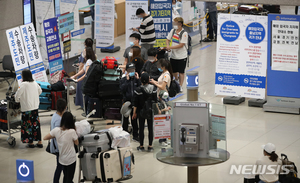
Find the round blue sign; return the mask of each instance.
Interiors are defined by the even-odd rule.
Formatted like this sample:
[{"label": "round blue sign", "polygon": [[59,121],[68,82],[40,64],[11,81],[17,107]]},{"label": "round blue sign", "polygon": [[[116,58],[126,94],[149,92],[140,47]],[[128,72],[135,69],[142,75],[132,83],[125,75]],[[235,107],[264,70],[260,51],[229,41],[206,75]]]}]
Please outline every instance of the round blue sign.
[{"label": "round blue sign", "polygon": [[238,39],[238,38],[240,34],[240,29],[237,23],[233,21],[227,21],[223,23],[220,29],[220,33],[222,38],[226,41],[228,42],[232,42]]},{"label": "round blue sign", "polygon": [[248,40],[250,42],[254,44],[258,44],[259,43],[263,40],[264,40],[265,34],[265,29],[260,23],[256,22],[252,23],[247,26],[246,31],[245,33]]}]

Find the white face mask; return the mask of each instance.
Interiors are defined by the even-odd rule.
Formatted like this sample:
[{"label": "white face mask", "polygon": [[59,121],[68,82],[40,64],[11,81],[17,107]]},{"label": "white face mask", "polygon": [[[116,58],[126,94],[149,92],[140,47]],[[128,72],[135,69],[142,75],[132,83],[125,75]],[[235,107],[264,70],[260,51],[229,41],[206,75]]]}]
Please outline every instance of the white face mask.
[{"label": "white face mask", "polygon": [[153,63],[155,61],[155,57],[151,56],[147,58],[149,59],[148,60]]},{"label": "white face mask", "polygon": [[128,53],[129,57],[132,57],[134,55],[132,54],[134,53],[130,52]]},{"label": "white face mask", "polygon": [[173,28],[177,30],[178,29],[178,25],[174,25]]}]

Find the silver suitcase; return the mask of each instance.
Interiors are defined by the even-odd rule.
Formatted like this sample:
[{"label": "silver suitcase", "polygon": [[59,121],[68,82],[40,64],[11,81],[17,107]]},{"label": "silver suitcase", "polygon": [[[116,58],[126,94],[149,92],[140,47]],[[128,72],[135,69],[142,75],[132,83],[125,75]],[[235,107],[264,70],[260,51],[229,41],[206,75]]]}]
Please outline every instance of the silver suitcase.
[{"label": "silver suitcase", "polygon": [[111,147],[111,138],[109,132],[102,132],[100,133],[96,133],[88,134],[82,137],[81,138],[81,144],[83,148],[86,153],[95,153],[109,150]]},{"label": "silver suitcase", "polygon": [[85,181],[98,181],[100,182],[97,178],[96,166],[95,159],[97,155],[96,153],[84,153],[84,151],[81,155],[80,159],[81,167],[83,175],[84,182]]}]

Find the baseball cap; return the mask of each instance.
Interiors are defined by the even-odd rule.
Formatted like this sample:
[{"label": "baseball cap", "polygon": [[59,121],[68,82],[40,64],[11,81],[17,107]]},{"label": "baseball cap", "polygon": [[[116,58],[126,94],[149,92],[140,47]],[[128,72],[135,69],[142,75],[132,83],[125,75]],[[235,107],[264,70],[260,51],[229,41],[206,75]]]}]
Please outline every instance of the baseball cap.
[{"label": "baseball cap", "polygon": [[271,143],[267,143],[266,145],[262,145],[262,147],[267,153],[271,154],[271,153],[276,151],[276,149],[275,145]]},{"label": "baseball cap", "polygon": [[169,96],[168,92],[164,91],[166,90],[161,90],[159,93],[159,97],[163,99],[167,99]]},{"label": "baseball cap", "polygon": [[149,83],[149,74],[145,72],[141,75],[141,82],[144,83]]},{"label": "baseball cap", "polygon": [[128,63],[126,66],[126,70],[129,69],[135,69],[135,64],[133,63]]}]

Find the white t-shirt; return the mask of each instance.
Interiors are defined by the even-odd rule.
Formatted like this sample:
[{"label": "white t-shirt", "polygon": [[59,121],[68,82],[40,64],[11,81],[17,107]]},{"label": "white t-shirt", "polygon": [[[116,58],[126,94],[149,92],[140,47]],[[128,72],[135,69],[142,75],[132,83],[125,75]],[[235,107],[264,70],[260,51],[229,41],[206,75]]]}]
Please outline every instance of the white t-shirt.
[{"label": "white t-shirt", "polygon": [[91,65],[93,62],[91,59],[88,59],[84,65],[84,70],[86,73],[86,67]]},{"label": "white t-shirt", "polygon": [[[172,59],[183,59],[187,58],[187,57],[188,51],[187,53],[188,44],[187,46],[188,40],[188,33],[186,32],[183,33],[181,40],[179,39],[180,31],[177,35],[176,32],[176,30],[173,36],[172,38],[172,34],[174,30],[173,28],[169,33],[167,37],[168,40],[172,41],[172,42],[171,46],[175,46],[180,44],[181,43],[185,43],[185,46],[181,47],[183,48],[176,49],[172,49],[171,56]],[[184,29],[180,30],[183,31],[183,30]]]},{"label": "white t-shirt", "polygon": [[58,145],[59,153],[59,163],[63,165],[70,165],[76,161],[76,154],[74,146],[74,141],[78,139],[78,137],[75,130],[74,129],[62,130],[61,127],[57,127],[50,131],[50,135],[53,137],[55,137]]},{"label": "white t-shirt", "polygon": [[[271,174],[271,171],[266,168],[266,171],[263,173],[259,174],[259,177],[262,181],[267,182],[274,182],[278,181],[279,177],[279,174],[278,176],[277,172],[275,174]],[[269,165],[280,166],[282,165],[282,162],[279,158],[276,162],[272,162],[269,158],[269,156],[263,156],[263,157],[256,161],[256,165],[260,165],[264,166],[265,164],[265,166]],[[277,166],[276,168],[272,166],[272,168],[276,170],[277,171]],[[261,169],[263,170],[264,168],[262,167]]]},{"label": "white t-shirt", "polygon": [[[167,72],[161,74],[161,75],[158,79],[158,84],[160,85],[164,83],[162,82],[166,82],[167,84],[166,86],[170,87],[171,79],[169,71],[165,71]],[[158,97],[161,90],[160,88],[157,88],[157,95]],[[167,91],[166,87],[165,90]]]},{"label": "white t-shirt", "polygon": [[20,102],[21,107],[21,111],[24,112],[38,109],[40,101],[39,100],[39,96],[42,92],[42,90],[40,86],[34,81],[32,82],[22,82],[19,87],[15,95],[15,98],[16,102]]}]

